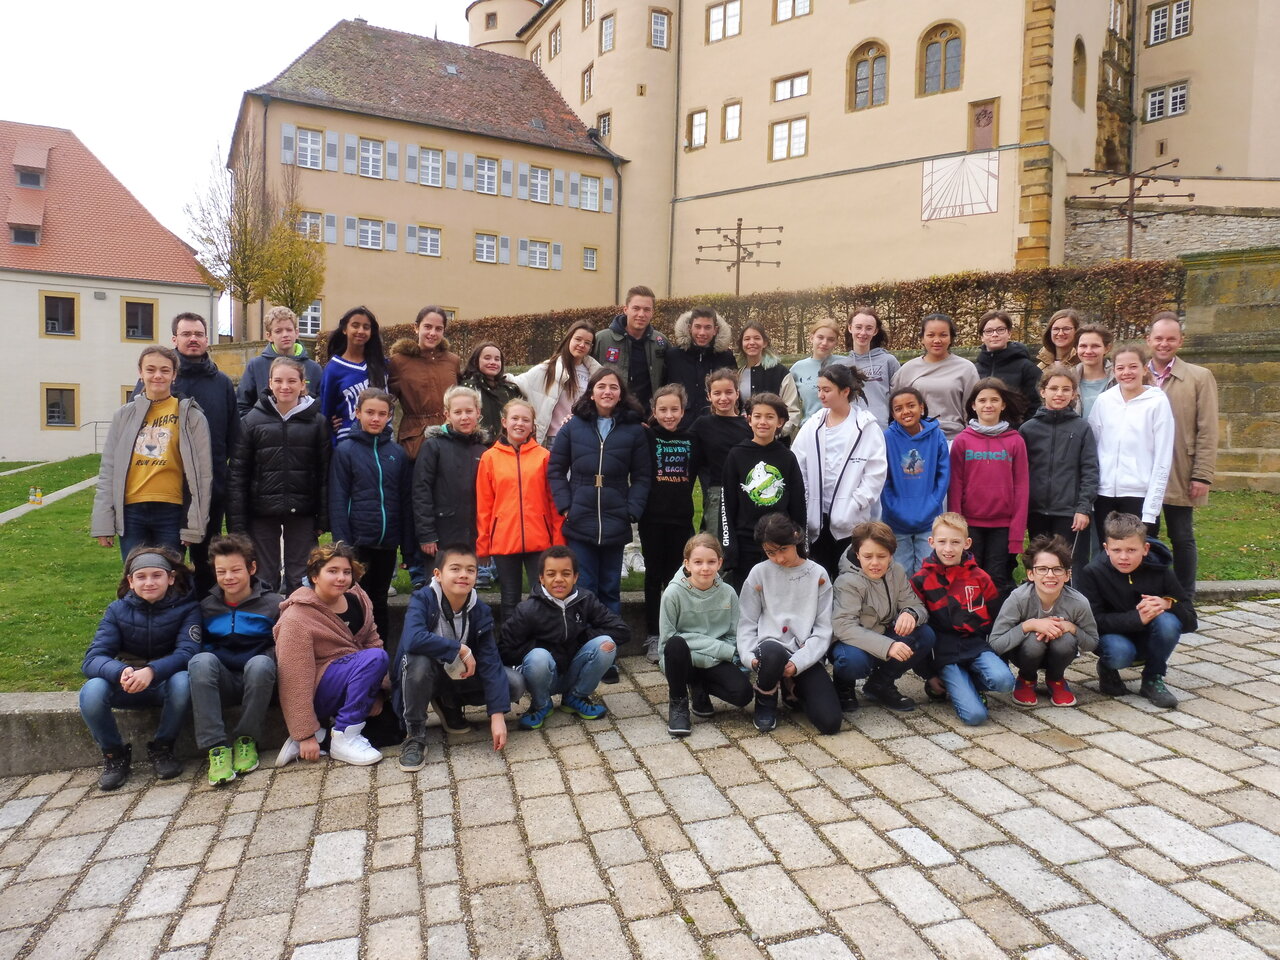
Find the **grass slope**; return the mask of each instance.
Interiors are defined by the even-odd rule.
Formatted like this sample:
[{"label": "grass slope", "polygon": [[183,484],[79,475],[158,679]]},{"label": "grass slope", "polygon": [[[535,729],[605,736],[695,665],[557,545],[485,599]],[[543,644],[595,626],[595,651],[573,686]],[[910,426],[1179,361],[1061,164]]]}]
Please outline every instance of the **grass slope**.
[{"label": "grass slope", "polygon": [[66,460],[48,463],[12,476],[0,477],[0,512],[25,504],[31,487],[39,486],[46,495],[88,478],[96,476],[99,470],[100,454],[92,454]]}]

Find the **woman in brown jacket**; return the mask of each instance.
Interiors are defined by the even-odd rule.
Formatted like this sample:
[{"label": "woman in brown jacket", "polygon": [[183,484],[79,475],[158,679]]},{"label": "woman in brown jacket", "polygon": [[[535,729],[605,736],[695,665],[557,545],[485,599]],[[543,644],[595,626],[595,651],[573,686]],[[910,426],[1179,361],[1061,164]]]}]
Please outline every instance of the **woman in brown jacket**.
[{"label": "woman in brown jacket", "polygon": [[443,402],[444,391],[458,383],[461,358],[450,350],[444,335],[447,323],[443,308],[436,306],[427,306],[420,310],[415,321],[416,341],[405,337],[392,345],[389,372],[388,389],[399,401],[402,413],[397,440],[411,459],[415,459],[427,428],[445,423],[446,418]]}]

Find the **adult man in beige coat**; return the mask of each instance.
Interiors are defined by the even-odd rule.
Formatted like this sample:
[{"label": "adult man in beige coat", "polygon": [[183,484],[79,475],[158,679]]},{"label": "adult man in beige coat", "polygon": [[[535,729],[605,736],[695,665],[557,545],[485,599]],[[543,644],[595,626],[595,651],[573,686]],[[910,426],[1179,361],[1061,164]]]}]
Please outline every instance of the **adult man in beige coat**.
[{"label": "adult man in beige coat", "polygon": [[1164,501],[1163,512],[1173,553],[1174,572],[1183,588],[1193,597],[1196,583],[1197,551],[1193,523],[1193,508],[1207,504],[1209,489],[1215,475],[1219,431],[1217,383],[1207,368],[1187,363],[1176,355],[1183,344],[1181,324],[1176,313],[1163,311],[1155,314],[1149,327],[1147,342],[1152,354],[1148,367],[1154,382],[1163,389],[1171,405],[1175,424],[1173,461]]}]

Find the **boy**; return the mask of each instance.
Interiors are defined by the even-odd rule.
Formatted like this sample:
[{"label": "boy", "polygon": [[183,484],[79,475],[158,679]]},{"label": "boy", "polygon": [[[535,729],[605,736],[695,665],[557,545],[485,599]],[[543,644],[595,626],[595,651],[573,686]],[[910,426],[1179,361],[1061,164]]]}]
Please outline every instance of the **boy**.
[{"label": "boy", "polygon": [[1163,683],[1168,661],[1183,632],[1197,630],[1197,614],[1174,572],[1170,550],[1161,542],[1147,537],[1145,524],[1136,515],[1111,512],[1104,521],[1104,553],[1096,555],[1078,576],[1077,587],[1091,604],[1099,635],[1098,678],[1101,693],[1114,697],[1129,693],[1118,670],[1145,661],[1139,694],[1159,708],[1176,709],[1178,700]]},{"label": "boy", "polygon": [[778,512],[791,517],[803,530],[807,519],[804,479],[797,461],[790,449],[777,438],[779,430],[787,423],[788,409],[781,396],[763,391],[747,400],[747,415],[752,437],[732,447],[724,461],[721,524],[721,542],[725,549],[726,565],[733,568],[728,578],[732,586],[740,591],[748,573],[765,558],[755,539],[756,524],[767,514]]},{"label": "boy", "polygon": [[936,674],[926,682],[926,692],[932,701],[949,696],[958,717],[967,725],[980,725],[989,717],[983,691],[1011,692],[1015,679],[1006,665],[987,643],[993,617],[988,606],[998,595],[991,577],[974,562],[966,519],[956,513],[946,512],[934,519],[929,543],[933,551],[910,581],[916,593],[924,601],[935,637],[933,668]]},{"label": "boy", "polygon": [[737,643],[739,660],[756,671],[754,724],[761,733],[776,728],[779,686],[785,680],[792,680],[796,696],[819,733],[829,735],[839,732],[842,716],[835,688],[822,663],[832,643],[832,586],[824,568],[803,556],[803,524],[779,512],[763,516],[755,527],[755,538],[768,560],[755,565],[748,574],[741,595]]},{"label": "boy", "polygon": [[[233,534],[214,538],[208,549],[217,582],[201,603],[205,645],[188,663],[197,750],[208,752],[208,782],[214,786],[224,785],[258,767],[258,745],[277,678],[273,632],[283,597],[271,591],[255,576],[257,569],[254,547],[244,536]],[[228,738],[222,710],[224,703],[241,703],[241,711],[232,739]]]},{"label": "boy", "polygon": [[527,685],[531,697],[530,709],[518,720],[521,729],[539,730],[552,710],[552,694],[561,693],[561,709],[585,719],[600,719],[608,709],[590,698],[606,672],[614,664],[617,646],[629,640],[630,632],[624,621],[590,592],[577,590],[578,566],[575,554],[565,545],[552,545],[539,558],[539,580],[501,628],[500,654],[511,678]]},{"label": "boy", "polygon": [[268,387],[271,363],[278,357],[286,357],[295,359],[304,364],[306,387],[311,397],[318,398],[322,373],[320,365],[310,358],[298,340],[298,329],[296,315],[288,307],[278,306],[268,311],[263,320],[264,330],[269,343],[260,355],[251,359],[246,366],[240,380],[237,392],[237,407],[241,418],[256,405],[260,396]]},{"label": "boy", "polygon": [[435,555],[433,579],[411,596],[392,672],[393,705],[407,731],[398,762],[401,770],[414,771],[424,768],[427,704],[437,697],[436,709],[442,714],[442,722],[452,732],[468,729],[461,710],[463,704],[486,705],[494,751],[503,750],[507,740],[505,714],[512,701],[494,637],[492,611],[474,592],[478,564],[474,548],[459,544],[441,546]]}]

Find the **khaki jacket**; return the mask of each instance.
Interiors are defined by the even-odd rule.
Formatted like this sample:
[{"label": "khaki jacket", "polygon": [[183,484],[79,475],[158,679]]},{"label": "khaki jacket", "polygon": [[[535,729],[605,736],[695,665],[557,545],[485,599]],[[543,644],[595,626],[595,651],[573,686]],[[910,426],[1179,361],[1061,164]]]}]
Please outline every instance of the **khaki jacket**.
[{"label": "khaki jacket", "polygon": [[1178,506],[1204,506],[1208,500],[1208,495],[1193,500],[1189,496],[1190,481],[1197,480],[1211,484],[1215,478],[1219,433],[1218,396],[1216,380],[1207,368],[1185,362],[1179,357],[1175,357],[1172,371],[1162,387],[1172,410],[1175,427],[1173,461],[1163,503]]}]

